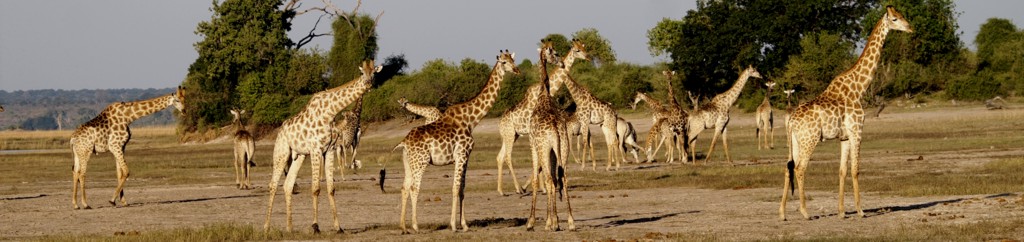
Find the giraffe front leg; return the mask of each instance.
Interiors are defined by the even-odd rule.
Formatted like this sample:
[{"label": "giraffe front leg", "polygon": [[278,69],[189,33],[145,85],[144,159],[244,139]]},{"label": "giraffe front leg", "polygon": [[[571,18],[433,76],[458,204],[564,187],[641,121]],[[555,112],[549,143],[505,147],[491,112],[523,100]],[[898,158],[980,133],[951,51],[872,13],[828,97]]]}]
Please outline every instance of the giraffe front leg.
[{"label": "giraffe front leg", "polygon": [[292,197],[299,169],[300,169],[302,164],[305,157],[300,155],[294,157],[291,166],[288,168],[288,172],[284,184],[285,195],[286,213],[286,232],[293,232],[292,207]]},{"label": "giraffe front leg", "polygon": [[621,160],[616,160],[620,149],[616,149],[619,143],[616,131],[615,121],[613,119],[612,124],[607,124],[602,126],[605,137],[608,155],[608,159],[606,169],[606,171],[610,171],[613,163],[617,164],[616,165],[616,170],[618,170],[621,165]]},{"label": "giraffe front leg", "polygon": [[311,180],[311,196],[313,207],[312,226],[312,232],[315,234],[321,233],[318,225],[318,209],[320,189],[320,174],[324,172],[323,168],[333,169],[333,166],[324,166],[325,159],[324,152],[315,152],[310,155],[312,177]]},{"label": "giraffe front leg", "polygon": [[723,128],[722,133],[723,151],[725,155],[727,160],[730,164],[731,165],[736,166],[731,158],[728,146],[728,136],[727,134],[728,130],[727,128]]},{"label": "giraffe front leg", "polygon": [[463,207],[466,169],[468,168],[468,160],[469,150],[460,150],[456,148],[455,154],[460,154],[455,156],[455,168],[453,176],[452,199],[452,217],[451,215],[450,225],[453,232],[458,232],[457,222],[461,220],[462,231],[465,232],[469,230],[469,228],[465,218]]},{"label": "giraffe front leg", "polygon": [[840,141],[841,147],[840,161],[839,172],[839,182],[838,205],[838,212],[837,214],[839,218],[846,218],[845,210],[844,206],[845,188],[845,182],[848,169],[850,148],[850,140]]},{"label": "giraffe front leg", "polygon": [[109,202],[116,207],[117,207],[116,201],[120,201],[122,206],[127,206],[127,203],[124,197],[123,189],[127,179],[129,176],[129,171],[123,155],[123,145],[121,149],[113,149],[109,151],[113,154],[115,159],[118,178],[118,184],[113,195],[111,200]]},{"label": "giraffe front leg", "polygon": [[850,157],[851,173],[854,192],[855,206],[859,217],[863,218],[865,215],[862,209],[860,200],[859,179],[858,181],[859,171],[859,163],[860,159],[859,155],[860,151],[860,144],[861,140],[858,133],[850,139]]}]

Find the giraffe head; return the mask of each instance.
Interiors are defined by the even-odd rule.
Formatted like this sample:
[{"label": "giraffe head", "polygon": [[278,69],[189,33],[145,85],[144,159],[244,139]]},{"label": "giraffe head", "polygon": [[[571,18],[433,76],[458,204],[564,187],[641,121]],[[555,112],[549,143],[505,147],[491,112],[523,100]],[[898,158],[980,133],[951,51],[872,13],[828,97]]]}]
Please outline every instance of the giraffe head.
[{"label": "giraffe head", "polygon": [[891,5],[886,7],[886,13],[883,17],[883,21],[885,21],[886,25],[889,30],[895,30],[913,33],[913,30],[909,22],[905,19],[903,15],[896,10]]},{"label": "giraffe head", "polygon": [[171,97],[170,101],[171,103],[179,112],[184,113],[184,103],[183,105],[185,98],[185,88],[179,86],[177,89],[176,93]]},{"label": "giraffe head", "polygon": [[397,102],[401,105],[399,106],[404,108],[408,102],[407,98],[406,97],[402,97],[397,100]]},{"label": "giraffe head", "polygon": [[676,71],[673,71],[665,70],[661,73],[666,77],[667,80],[671,81],[676,74]]},{"label": "giraffe head", "polygon": [[571,45],[571,47],[568,54],[566,55],[569,57],[581,59],[585,60],[589,60],[589,55],[587,52],[585,45],[581,40],[577,39],[573,39]]},{"label": "giraffe head", "polygon": [[754,68],[750,65],[748,65],[748,66],[741,74],[741,75],[745,75],[748,77],[758,78],[762,78],[761,74]]},{"label": "giraffe head", "polygon": [[558,54],[554,49],[553,44],[550,40],[542,39],[541,42],[541,47],[537,49],[540,54],[541,58],[542,58],[548,63],[552,64],[559,63]]},{"label": "giraffe head", "polygon": [[232,114],[233,118],[233,122],[238,123],[240,122],[241,118],[241,116],[245,114],[246,112],[245,110],[233,109],[229,111]]},{"label": "giraffe head", "polygon": [[378,65],[379,66],[374,66],[374,60],[366,60],[361,63],[359,68],[361,75],[359,79],[366,84],[372,84],[374,74],[379,72],[382,70],[382,66]]},{"label": "giraffe head", "polygon": [[788,100],[795,91],[795,89],[788,89],[790,90],[786,90],[782,91],[786,94],[786,97]]},{"label": "giraffe head", "polygon": [[765,83],[766,88],[767,88],[769,91],[773,89],[776,84],[774,81],[769,81]]},{"label": "giraffe head", "polygon": [[635,109],[637,104],[645,99],[645,94],[644,94],[641,92],[637,92],[635,96],[634,101],[630,104],[631,109]]},{"label": "giraffe head", "polygon": [[499,75],[503,75],[507,72],[511,72],[518,75],[520,72],[515,63],[514,56],[515,56],[515,52],[509,52],[507,49],[503,51],[498,51],[501,53],[497,57],[497,66],[495,70]]}]

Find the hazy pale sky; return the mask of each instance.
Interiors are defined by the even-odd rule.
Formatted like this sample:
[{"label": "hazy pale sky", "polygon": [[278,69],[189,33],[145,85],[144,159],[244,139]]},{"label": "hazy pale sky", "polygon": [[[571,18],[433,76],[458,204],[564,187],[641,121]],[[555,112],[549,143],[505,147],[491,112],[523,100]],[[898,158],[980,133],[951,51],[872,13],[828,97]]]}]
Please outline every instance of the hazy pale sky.
[{"label": "hazy pale sky", "polygon": [[[157,88],[174,87],[184,79],[188,67],[197,57],[193,44],[201,39],[194,33],[196,24],[211,17],[210,0],[162,1],[115,0],[83,1],[51,0],[47,1],[0,1],[0,90],[130,88]],[[502,1],[467,1],[445,0],[429,1],[365,0],[360,11],[373,15],[385,11],[378,26],[380,59],[392,54],[404,54],[410,62],[410,70],[420,68],[423,62],[439,58],[456,62],[467,57],[489,63],[500,48],[522,53],[521,58],[534,59],[533,52],[539,39],[550,33],[559,33],[570,37],[572,33],[583,28],[593,28],[610,41],[620,61],[643,64],[665,61],[666,57],[652,57],[647,49],[646,32],[663,18],[680,19],[688,9],[696,8],[694,0],[672,1],[642,0],[638,1],[578,0],[556,1],[530,0]],[[1024,1],[1014,0],[956,1],[963,42],[973,50],[973,39],[982,23],[990,17],[1008,18],[1022,28]],[[292,39],[297,40],[311,28],[319,14],[307,14],[298,17],[293,23]],[[331,42],[330,37],[321,37],[307,46],[328,50]],[[334,0],[335,4],[347,11],[354,7],[355,1]],[[321,1],[303,0],[305,7],[322,5]],[[317,32],[329,31],[329,22],[324,22]]]}]

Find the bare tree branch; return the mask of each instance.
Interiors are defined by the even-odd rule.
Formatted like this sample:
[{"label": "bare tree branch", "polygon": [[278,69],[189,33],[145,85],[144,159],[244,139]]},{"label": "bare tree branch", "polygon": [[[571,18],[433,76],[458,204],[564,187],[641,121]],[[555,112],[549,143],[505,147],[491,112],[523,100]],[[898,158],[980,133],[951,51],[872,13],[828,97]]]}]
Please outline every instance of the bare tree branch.
[{"label": "bare tree branch", "polygon": [[296,43],[295,49],[299,49],[306,44],[307,44],[317,37],[329,35],[333,34],[330,32],[320,34],[316,34],[315,31],[318,25],[324,16],[328,15],[326,14],[322,14],[307,35],[301,39]]},{"label": "bare tree branch", "polygon": [[[295,14],[287,21],[290,23],[297,16],[310,12],[325,12],[318,18],[317,22],[305,37],[296,42],[295,48],[297,49],[310,42],[313,38],[328,35],[334,35],[330,32],[320,34],[316,34],[315,31],[319,23],[324,16],[336,16],[345,20],[358,34],[361,39],[369,39],[368,33],[364,33],[358,20],[353,18],[357,16],[359,8],[361,7],[361,0],[357,0],[356,6],[350,11],[346,12],[337,7],[331,0],[320,0],[325,5],[322,7],[314,7],[296,12],[301,6],[300,0],[289,0],[284,7],[284,11],[295,11]],[[383,13],[383,11],[374,18],[373,26],[370,26],[369,33],[373,33],[378,22]]]}]

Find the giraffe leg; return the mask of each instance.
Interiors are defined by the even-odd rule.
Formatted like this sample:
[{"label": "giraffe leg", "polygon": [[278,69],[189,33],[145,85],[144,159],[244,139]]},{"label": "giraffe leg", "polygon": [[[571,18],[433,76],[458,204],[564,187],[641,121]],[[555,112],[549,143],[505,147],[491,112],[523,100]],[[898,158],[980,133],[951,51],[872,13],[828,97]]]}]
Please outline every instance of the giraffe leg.
[{"label": "giraffe leg", "polygon": [[706,164],[709,163],[711,156],[718,138],[721,133],[721,130],[718,130],[717,127],[714,133],[711,142],[711,144],[705,158],[706,158],[705,161]]},{"label": "giraffe leg", "polygon": [[531,205],[530,214],[527,221],[526,228],[527,231],[533,231],[534,226],[536,218],[536,205],[539,187],[539,180],[538,176],[540,172],[540,162],[538,159],[538,153],[539,147],[531,142],[531,156],[532,160],[531,177],[533,177],[530,182],[532,190],[531,198]]},{"label": "giraffe leg", "polygon": [[[412,193],[413,186],[412,186],[414,178],[413,173],[415,172],[410,165],[411,161],[408,154],[408,147],[403,152],[403,157],[402,161],[404,166],[405,174],[401,191],[402,193],[401,207],[400,220],[400,227],[402,231],[402,234],[409,234],[408,230],[406,229],[406,225],[407,205],[410,201],[410,197]],[[411,201],[414,205],[417,198],[413,197]]]},{"label": "giraffe leg", "polygon": [[501,137],[502,141],[502,145],[498,153],[497,159],[497,190],[501,196],[504,196],[502,185],[503,181],[503,168],[507,162],[510,170],[509,173],[513,178],[517,193],[520,191],[518,182],[515,179],[513,168],[510,161],[511,157],[511,148],[514,143],[514,138],[510,137],[506,133],[502,133]]},{"label": "giraffe leg", "polygon": [[845,182],[848,169],[850,148],[850,143],[849,139],[844,141],[840,141],[841,147],[840,161],[839,172],[839,182],[838,205],[838,212],[837,214],[839,218],[846,218],[844,206],[845,188]]},{"label": "giraffe leg", "polygon": [[455,154],[455,168],[453,176],[452,199],[452,211],[450,225],[453,232],[458,231],[457,222],[461,219],[462,231],[465,232],[469,230],[468,226],[465,220],[464,212],[462,203],[464,198],[464,194],[466,169],[468,168],[468,158],[472,145],[471,143],[465,148],[456,147],[453,153]]},{"label": "giraffe leg", "polygon": [[723,151],[725,155],[727,160],[730,164],[731,165],[735,166],[732,159],[731,158],[729,150],[728,141],[728,129],[723,127],[722,134]]},{"label": "giraffe leg", "polygon": [[850,140],[850,159],[852,182],[853,183],[855,206],[859,217],[863,218],[865,215],[862,209],[860,201],[860,197],[859,182],[858,178],[859,174],[859,163],[860,159],[859,155],[860,151],[860,144],[861,140],[858,132]]},{"label": "giraffe leg", "polygon": [[[273,156],[272,175],[271,180],[268,186],[269,192],[267,211],[264,227],[264,232],[268,232],[273,208],[274,200],[281,176],[287,168],[285,166],[290,158],[290,152],[289,148],[282,145],[275,145]],[[288,192],[290,195],[290,189],[286,189]]]},{"label": "giraffe leg", "polygon": [[554,150],[550,143],[544,145],[543,153],[540,158],[545,170],[545,174],[544,175],[548,192],[547,195],[547,203],[546,230],[555,231],[559,231],[558,222],[556,189],[554,184],[554,180],[557,175],[557,167],[551,159],[552,153]]},{"label": "giraffe leg", "polygon": [[[794,177],[795,175],[795,166],[792,154],[787,164],[787,168],[784,177],[784,185],[779,210],[780,219],[783,221],[786,221],[785,209],[788,198],[789,193],[786,191],[791,191]],[[798,147],[799,143],[793,138],[790,142],[790,147]]]},{"label": "giraffe leg", "polygon": [[295,186],[297,176],[300,169],[303,163],[305,157],[301,155],[293,157],[291,166],[288,169],[288,173],[285,179],[284,184],[285,199],[286,209],[286,232],[293,232],[292,207],[291,202],[293,193]]},{"label": "giraffe leg", "polygon": [[239,190],[243,188],[242,181],[240,177],[240,168],[239,166],[242,161],[243,152],[244,152],[241,147],[237,144],[236,143],[236,148],[234,154],[234,158],[233,162],[235,174],[236,182],[236,186]]},{"label": "giraffe leg", "polygon": [[333,161],[327,158],[324,171],[325,175],[325,181],[327,188],[328,194],[328,198],[330,203],[332,216],[333,216],[333,223],[334,227],[339,234],[344,232],[340,225],[338,215],[335,198],[335,191],[336,193],[334,178],[333,165]]},{"label": "giraffe leg", "polygon": [[127,202],[123,196],[123,191],[124,185],[126,181],[129,176],[129,171],[125,160],[123,155],[124,149],[122,144],[121,149],[111,149],[110,152],[114,155],[116,166],[118,178],[118,184],[116,189],[110,202],[112,205],[117,206],[116,201],[119,200],[122,206],[127,206]]},{"label": "giraffe leg", "polygon": [[411,219],[412,227],[414,231],[418,231],[418,211],[417,213],[418,196],[420,189],[422,176],[425,171],[425,163],[420,163],[423,164],[420,168],[414,170],[413,174],[415,178],[413,180],[411,192],[412,211],[412,215]]},{"label": "giraffe leg", "polygon": [[313,233],[318,233],[320,232],[318,224],[318,207],[320,190],[320,174],[325,172],[322,168],[329,168],[333,169],[333,166],[324,166],[325,161],[324,152],[313,152],[316,154],[310,154],[309,156],[311,163],[312,178],[311,179],[311,196],[313,207],[313,220],[312,227]]},{"label": "giraffe leg", "polygon": [[77,191],[81,190],[81,198],[82,208],[87,209],[92,209],[87,203],[85,184],[85,178],[88,162],[92,153],[84,150],[80,151],[75,150],[75,163],[73,169],[73,197],[72,201],[75,209],[79,209],[76,195],[78,194]]},{"label": "giraffe leg", "polygon": [[616,149],[616,146],[619,144],[616,129],[616,122],[613,118],[611,122],[606,122],[602,127],[605,137],[608,155],[608,159],[606,169],[606,171],[610,171],[613,163],[617,164],[616,165],[616,170],[618,170],[621,165],[621,160],[617,160],[618,158],[620,149]]}]

